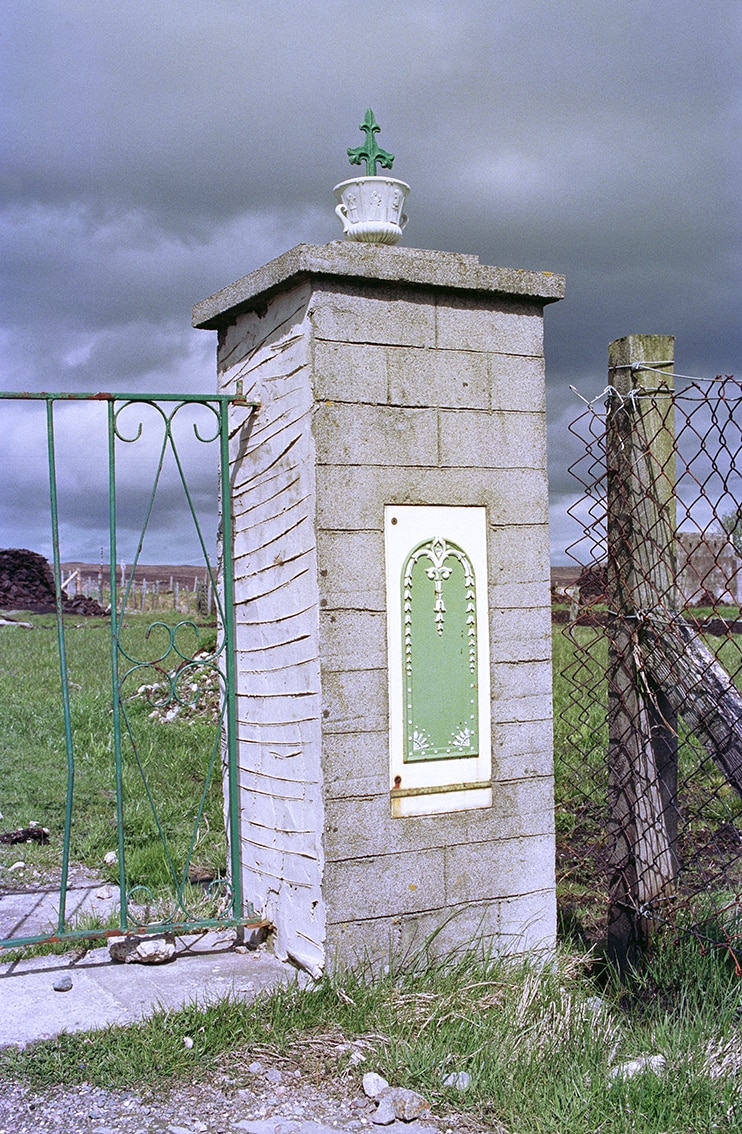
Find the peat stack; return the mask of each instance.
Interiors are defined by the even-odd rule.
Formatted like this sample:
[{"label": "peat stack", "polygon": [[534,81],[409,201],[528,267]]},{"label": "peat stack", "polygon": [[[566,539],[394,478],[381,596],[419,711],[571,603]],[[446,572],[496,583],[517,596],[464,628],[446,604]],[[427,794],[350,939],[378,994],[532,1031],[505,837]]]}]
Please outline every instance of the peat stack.
[{"label": "peat stack", "polygon": [[[0,549],[0,610],[21,610],[36,613],[53,613],[56,609],[54,577],[50,564],[43,556],[26,549]],[[96,600],[80,595],[71,598],[63,590],[62,595],[64,612],[84,616],[103,616],[108,613]]]}]

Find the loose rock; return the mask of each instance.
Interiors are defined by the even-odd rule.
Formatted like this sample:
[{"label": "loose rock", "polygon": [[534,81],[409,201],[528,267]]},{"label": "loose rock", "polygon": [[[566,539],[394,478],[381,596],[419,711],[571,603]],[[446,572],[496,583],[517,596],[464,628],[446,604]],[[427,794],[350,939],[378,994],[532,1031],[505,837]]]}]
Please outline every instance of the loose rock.
[{"label": "loose rock", "polygon": [[431,1111],[430,1103],[422,1096],[413,1090],[397,1087],[388,1087],[377,1094],[378,1107],[376,1113],[372,1117],[372,1122],[378,1125],[387,1125],[399,1119],[405,1122],[410,1122],[419,1118],[430,1117]]},{"label": "loose rock", "polygon": [[53,985],[54,990],[58,992],[65,992],[70,991],[73,987],[73,982],[71,978],[67,973],[56,980]]},{"label": "loose rock", "polygon": [[451,1087],[461,1091],[467,1090],[471,1083],[471,1076],[465,1071],[451,1073],[444,1078],[442,1085],[445,1087]]},{"label": "loose rock", "polygon": [[368,1098],[377,1099],[381,1093],[389,1088],[389,1084],[387,1080],[380,1075],[374,1072],[366,1072],[363,1077],[363,1088],[364,1092]]},{"label": "loose rock", "polygon": [[173,934],[167,933],[160,935],[144,936],[130,935],[111,938],[109,942],[109,953],[112,959],[126,963],[133,963],[154,964],[165,963],[174,959],[176,954],[175,938]]},{"label": "loose rock", "polygon": [[395,1122],[396,1116],[394,1105],[392,1100],[387,1097],[381,1097],[378,1102],[378,1106],[376,1111],[372,1116],[371,1121],[377,1125],[389,1125]]}]

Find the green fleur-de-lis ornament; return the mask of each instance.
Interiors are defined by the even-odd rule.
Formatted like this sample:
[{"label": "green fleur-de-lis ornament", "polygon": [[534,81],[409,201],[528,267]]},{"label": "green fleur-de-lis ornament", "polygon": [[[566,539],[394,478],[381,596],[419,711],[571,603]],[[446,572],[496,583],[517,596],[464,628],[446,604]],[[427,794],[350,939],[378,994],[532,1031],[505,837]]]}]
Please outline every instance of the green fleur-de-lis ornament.
[{"label": "green fleur-de-lis ornament", "polygon": [[382,129],[376,122],[373,111],[369,107],[365,114],[364,121],[358,128],[366,134],[366,140],[364,144],[355,148],[348,148],[347,153],[351,164],[358,165],[365,161],[366,167],[366,176],[376,176],[376,166],[378,162],[385,169],[391,169],[394,161],[394,155],[377,146],[375,135]]}]

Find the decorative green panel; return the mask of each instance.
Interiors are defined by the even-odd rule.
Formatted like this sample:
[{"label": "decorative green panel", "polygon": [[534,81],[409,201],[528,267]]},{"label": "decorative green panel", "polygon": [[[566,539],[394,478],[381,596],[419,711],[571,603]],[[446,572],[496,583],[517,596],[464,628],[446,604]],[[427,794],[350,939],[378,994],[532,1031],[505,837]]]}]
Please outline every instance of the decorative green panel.
[{"label": "decorative green panel", "polygon": [[417,545],[406,558],[402,574],[404,699],[404,763],[478,755],[478,682],[475,574],[469,558],[458,545],[436,536]]}]

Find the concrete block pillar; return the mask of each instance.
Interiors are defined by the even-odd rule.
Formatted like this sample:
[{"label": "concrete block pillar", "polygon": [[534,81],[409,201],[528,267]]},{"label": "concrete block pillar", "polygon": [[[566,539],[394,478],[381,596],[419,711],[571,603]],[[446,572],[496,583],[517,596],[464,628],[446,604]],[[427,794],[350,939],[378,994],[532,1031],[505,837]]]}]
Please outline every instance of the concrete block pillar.
[{"label": "concrete block pillar", "polygon": [[194,307],[194,326],[218,330],[218,388],[260,401],[250,436],[234,433],[232,448],[242,858],[244,894],[275,926],[275,951],[314,972],[413,949],[435,932],[436,947],[446,951],[482,938],[499,950],[553,949],[555,936],[549,564],[543,341],[543,306],[564,296],[561,276],[483,266],[474,256],[336,242],[321,247],[301,245]]}]

